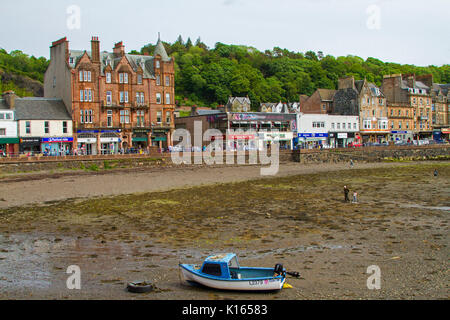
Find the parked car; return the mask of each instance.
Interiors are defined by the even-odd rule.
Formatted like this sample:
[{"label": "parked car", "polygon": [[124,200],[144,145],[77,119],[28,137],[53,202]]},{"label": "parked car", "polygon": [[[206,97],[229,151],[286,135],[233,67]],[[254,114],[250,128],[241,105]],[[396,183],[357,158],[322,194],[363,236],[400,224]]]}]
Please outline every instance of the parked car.
[{"label": "parked car", "polygon": [[358,147],[362,147],[363,146],[361,142],[350,142],[352,143],[348,144],[348,147],[354,148]]}]

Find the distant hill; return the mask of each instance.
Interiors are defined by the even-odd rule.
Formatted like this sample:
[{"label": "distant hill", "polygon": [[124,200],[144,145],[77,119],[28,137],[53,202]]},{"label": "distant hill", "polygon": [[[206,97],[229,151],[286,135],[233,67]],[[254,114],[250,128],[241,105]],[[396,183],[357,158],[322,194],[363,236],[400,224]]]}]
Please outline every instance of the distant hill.
[{"label": "distant hill", "polygon": [[[292,52],[278,47],[262,52],[252,47],[241,45],[228,45],[217,42],[214,48],[208,48],[199,37],[194,44],[190,39],[184,42],[181,36],[173,43],[164,43],[167,53],[175,59],[176,105],[216,106],[226,103],[229,96],[249,96],[252,102],[252,107],[255,111],[261,102],[298,101],[300,93],[310,95],[318,88],[336,89],[339,77],[353,76],[356,80],[365,79],[380,86],[384,75],[400,73],[404,74],[413,73],[418,75],[433,74],[435,83],[450,83],[450,65],[423,67],[386,62],[373,58],[364,59],[352,55],[336,57],[318,52],[309,51],[305,53]],[[13,89],[20,96],[32,95],[43,96],[43,78],[49,62],[46,58],[36,58],[19,51],[8,53],[0,48],[0,92]],[[139,51],[133,50],[130,54],[153,54],[156,45],[150,43]]]},{"label": "distant hill", "polygon": [[18,96],[43,96],[44,92],[43,87],[43,82],[44,74],[48,66],[49,62],[46,58],[42,57],[40,58],[30,57],[22,52],[17,50],[9,53],[2,49],[0,49],[0,93],[9,90],[14,90]]}]

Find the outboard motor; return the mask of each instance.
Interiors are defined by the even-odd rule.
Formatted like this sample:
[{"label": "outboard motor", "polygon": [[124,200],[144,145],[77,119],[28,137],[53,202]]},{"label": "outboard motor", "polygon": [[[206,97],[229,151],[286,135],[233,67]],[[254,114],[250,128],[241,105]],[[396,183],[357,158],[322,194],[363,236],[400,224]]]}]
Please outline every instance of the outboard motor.
[{"label": "outboard motor", "polygon": [[282,264],[276,264],[274,268],[274,273],[277,275],[283,275],[285,271],[284,272],[284,268]]}]

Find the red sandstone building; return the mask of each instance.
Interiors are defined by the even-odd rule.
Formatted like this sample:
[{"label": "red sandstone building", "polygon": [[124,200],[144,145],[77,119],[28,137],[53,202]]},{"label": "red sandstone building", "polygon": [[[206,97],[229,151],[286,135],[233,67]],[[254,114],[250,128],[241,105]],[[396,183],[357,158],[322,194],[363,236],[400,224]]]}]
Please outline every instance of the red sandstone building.
[{"label": "red sandstone building", "polygon": [[69,43],[66,38],[53,42],[51,47],[50,64],[45,74],[44,85],[45,98],[62,98],[73,120],[74,148],[83,149],[89,154],[116,153],[121,149],[155,147],[166,148],[171,145],[171,137],[174,127],[174,60],[168,56],[161,41],[157,43],[154,56],[126,54],[123,42],[116,43],[112,53],[100,50],[100,43],[97,37],[93,37],[91,43],[91,51],[69,50]]}]

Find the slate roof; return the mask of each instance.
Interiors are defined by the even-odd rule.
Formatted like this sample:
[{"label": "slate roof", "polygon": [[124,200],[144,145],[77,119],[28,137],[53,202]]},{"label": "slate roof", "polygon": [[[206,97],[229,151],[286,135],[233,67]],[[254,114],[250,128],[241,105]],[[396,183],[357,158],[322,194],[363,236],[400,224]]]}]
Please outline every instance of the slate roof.
[{"label": "slate roof", "polygon": [[[143,70],[143,78],[149,78],[154,79],[154,56],[125,54],[125,56],[129,62],[134,71],[137,72],[140,65]],[[107,65],[109,60],[113,69],[117,66],[122,58],[122,56],[118,56],[113,53],[104,51],[100,52],[101,72],[104,76]],[[92,54],[91,51],[77,50],[69,50],[69,57],[73,59],[73,63],[70,67],[74,67],[80,60],[84,54],[86,52],[89,57],[92,58]],[[162,43],[159,39],[155,49],[154,55],[160,54],[162,61],[166,62],[171,60],[166,51]]]},{"label": "slate roof", "polygon": [[[38,98],[33,97],[31,98],[15,98],[15,116],[16,120],[72,120],[72,119],[66,108],[64,102],[60,99]],[[0,98],[0,109],[8,109],[4,100]]]},{"label": "slate roof", "polygon": [[321,99],[321,101],[333,101],[333,98],[336,93],[336,90],[324,89],[317,89],[318,92]]}]

